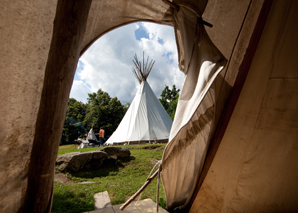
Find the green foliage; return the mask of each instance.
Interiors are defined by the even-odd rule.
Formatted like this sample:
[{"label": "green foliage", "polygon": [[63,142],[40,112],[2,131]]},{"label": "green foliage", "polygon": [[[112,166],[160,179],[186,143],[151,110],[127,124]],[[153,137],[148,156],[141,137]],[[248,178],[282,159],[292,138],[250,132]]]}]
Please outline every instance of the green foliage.
[{"label": "green foliage", "polygon": [[67,117],[71,117],[79,121],[79,122],[83,121],[86,114],[86,111],[87,105],[81,102],[80,102],[73,98],[70,98],[68,102],[68,105],[66,115]]},{"label": "green foliage", "polygon": [[[150,145],[133,145],[121,146],[130,149],[131,153],[131,159],[120,162],[125,166],[117,168],[108,165],[103,169],[96,170],[78,173],[79,174],[68,174],[67,176],[71,181],[71,183],[63,184],[55,182],[54,189],[54,194],[52,212],[85,212],[94,210],[94,202],[93,195],[99,192],[108,191],[111,201],[113,205],[122,204],[140,188],[144,183],[154,165],[151,163],[152,159],[161,160],[164,148],[166,144]],[[157,183],[155,179],[145,190],[142,194],[141,199],[150,198],[155,202],[156,200],[156,189]],[[165,209],[165,196],[162,184],[160,184],[160,205]],[[74,148],[69,145],[67,146],[60,146],[59,151],[66,150],[67,147]],[[87,182],[87,181],[96,183],[88,184],[79,184],[82,182]],[[91,148],[91,150],[95,150],[99,148]]]},{"label": "green foliage", "polygon": [[127,109],[121,103],[117,98],[118,97],[111,98],[108,93],[104,92],[100,89],[96,93],[88,94],[87,112],[83,124],[86,129],[93,127],[94,132],[98,132],[101,126],[105,131],[105,137],[110,136],[116,129],[123,117]]},{"label": "green foliage", "polygon": [[130,103],[127,103],[122,106],[124,106],[125,114],[130,106]]},{"label": "green foliage", "polygon": [[176,89],[176,87],[174,84],[171,91],[168,86],[165,86],[164,90],[162,92],[160,101],[163,106],[173,121],[174,119],[174,118],[178,101],[180,89]]},{"label": "green foliage", "polygon": [[95,93],[88,94],[88,103],[86,104],[80,102],[73,98],[69,98],[68,105],[63,130],[61,141],[61,144],[67,144],[74,143],[74,140],[79,137],[83,137],[92,127],[95,133],[99,132],[100,127],[103,127],[105,131],[105,137],[110,136],[116,129],[126,112],[130,105],[129,103],[122,105],[120,101],[116,98],[118,97],[111,98],[108,93],[104,92],[100,89]]},{"label": "green foliage", "polygon": [[67,106],[66,116],[63,129],[61,141],[62,144],[73,143],[75,139],[76,139],[81,136],[83,136],[85,132],[85,128],[83,127],[82,122],[85,116],[86,112],[86,107],[87,107],[84,103],[80,102],[73,98],[70,98],[68,102],[68,108]]}]

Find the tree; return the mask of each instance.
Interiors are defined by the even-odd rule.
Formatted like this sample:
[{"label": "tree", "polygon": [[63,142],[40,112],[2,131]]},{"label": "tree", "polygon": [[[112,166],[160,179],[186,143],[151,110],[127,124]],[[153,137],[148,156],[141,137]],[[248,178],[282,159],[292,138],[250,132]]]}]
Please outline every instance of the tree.
[{"label": "tree", "polygon": [[117,98],[118,97],[111,98],[108,93],[104,92],[100,89],[95,93],[88,94],[87,112],[85,118],[83,122],[84,126],[88,129],[93,128],[95,132],[98,132],[101,126],[105,131],[105,137],[109,136],[115,131],[123,117],[127,109]]},{"label": "tree", "polygon": [[73,98],[70,98],[68,102],[68,108],[67,106],[66,116],[63,129],[61,141],[62,144],[73,143],[75,139],[76,139],[83,136],[85,132],[85,128],[83,127],[82,122],[84,120],[86,113],[86,104],[80,102]]},{"label": "tree", "polygon": [[127,103],[123,105],[125,110],[125,114],[130,106],[130,103]]},{"label": "tree", "polygon": [[179,96],[180,89],[176,89],[176,87],[177,86],[173,85],[172,89],[169,89],[168,85],[167,87],[166,85],[163,91],[162,90],[161,98],[159,99],[161,103],[173,121],[175,114],[177,105]]},{"label": "tree", "polygon": [[84,119],[86,115],[86,111],[87,105],[81,102],[80,102],[73,98],[70,98],[68,102],[68,106],[67,108],[66,115],[67,117],[71,117],[75,119],[80,122],[82,122]]},{"label": "tree", "polygon": [[98,132],[100,127],[103,127],[105,130],[105,137],[109,136],[115,131],[127,110],[129,106],[129,103],[122,105],[120,101],[116,98],[118,97],[111,98],[108,93],[104,92],[100,89],[95,93],[88,94],[88,100],[87,104],[80,102],[73,98],[69,98],[66,114],[61,141],[62,144],[73,143],[78,137],[82,137],[93,127],[94,131]]}]

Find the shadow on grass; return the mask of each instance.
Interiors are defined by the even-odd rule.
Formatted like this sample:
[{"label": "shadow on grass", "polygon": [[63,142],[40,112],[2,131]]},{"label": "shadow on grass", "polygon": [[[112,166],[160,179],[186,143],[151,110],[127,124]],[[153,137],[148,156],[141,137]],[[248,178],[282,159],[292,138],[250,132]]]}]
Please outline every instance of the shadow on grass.
[{"label": "shadow on grass", "polygon": [[131,160],[135,160],[135,157],[133,156],[128,157],[130,158],[121,158],[117,160],[121,162],[123,163],[126,162],[130,162]]},{"label": "shadow on grass", "polygon": [[[85,193],[79,193],[79,196],[72,192],[66,191],[64,192],[55,192],[54,195],[54,200],[51,212],[54,213],[62,213],[60,212],[69,213],[76,213],[88,211],[93,211],[94,209],[94,205],[90,200]],[[88,199],[82,199],[82,197],[86,197]]]},{"label": "shadow on grass", "polygon": [[83,171],[75,173],[72,173],[70,174],[74,177],[87,178],[104,177],[109,176],[113,176],[117,175],[114,173],[119,172],[119,167],[126,167],[122,164],[125,163],[130,162],[130,161],[135,159],[135,157],[131,156],[128,158],[124,158],[116,160],[111,158],[108,159],[104,161],[102,165],[97,169],[90,170],[86,171]]}]

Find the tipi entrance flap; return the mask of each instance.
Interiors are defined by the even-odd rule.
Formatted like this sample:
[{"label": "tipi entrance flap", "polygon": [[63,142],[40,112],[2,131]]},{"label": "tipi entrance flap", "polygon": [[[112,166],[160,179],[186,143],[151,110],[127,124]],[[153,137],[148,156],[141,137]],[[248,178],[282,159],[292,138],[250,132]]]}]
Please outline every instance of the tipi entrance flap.
[{"label": "tipi entrance flap", "polygon": [[298,118],[297,114],[298,104],[298,97],[297,60],[293,60],[292,56],[297,58],[298,34],[297,13],[298,1],[274,1],[266,23],[249,71],[235,108],[209,170],[191,208],[191,212],[198,212],[203,208],[210,212],[217,211],[224,211],[228,209],[232,212],[298,212],[297,199],[298,187],[297,183],[298,175],[297,163],[298,159]]},{"label": "tipi entrance flap", "polygon": [[[209,38],[205,30],[203,25],[198,22],[198,15],[192,10],[185,6],[180,5],[179,11],[173,10],[174,24],[176,37],[179,53],[179,67],[185,74],[185,80],[177,106],[175,118],[170,135],[170,141],[165,149],[162,164],[162,172],[161,174],[167,200],[167,208],[171,208],[181,205],[187,205],[195,188],[195,184],[198,178],[203,165],[210,138],[213,123],[215,100],[215,89],[212,84],[226,62],[225,58],[213,44]],[[185,168],[187,173],[182,172]]]}]

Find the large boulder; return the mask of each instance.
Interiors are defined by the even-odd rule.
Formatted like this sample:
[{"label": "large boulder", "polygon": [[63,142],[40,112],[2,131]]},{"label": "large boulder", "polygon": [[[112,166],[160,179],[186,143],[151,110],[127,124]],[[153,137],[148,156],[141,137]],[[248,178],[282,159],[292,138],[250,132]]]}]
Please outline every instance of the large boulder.
[{"label": "large boulder", "polygon": [[125,148],[119,147],[105,147],[103,150],[110,156],[116,156],[118,158],[126,158],[130,157],[131,154],[129,150]]},{"label": "large boulder", "polygon": [[90,152],[76,152],[59,155],[56,160],[56,166],[57,164],[59,170],[63,172],[69,171],[72,172],[78,172],[82,170],[86,170],[99,168],[102,164],[103,164],[104,160],[108,158],[108,154],[102,151],[98,150]]}]

